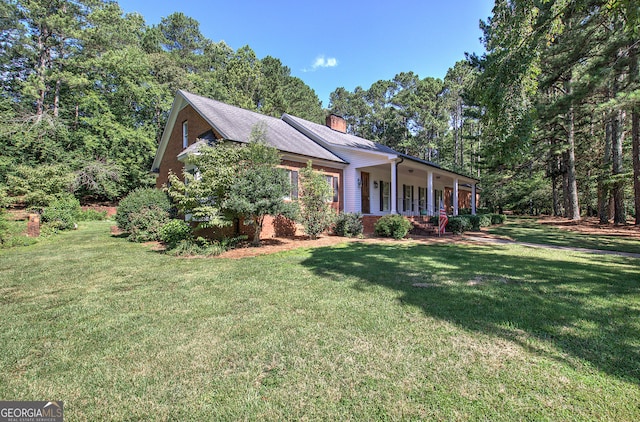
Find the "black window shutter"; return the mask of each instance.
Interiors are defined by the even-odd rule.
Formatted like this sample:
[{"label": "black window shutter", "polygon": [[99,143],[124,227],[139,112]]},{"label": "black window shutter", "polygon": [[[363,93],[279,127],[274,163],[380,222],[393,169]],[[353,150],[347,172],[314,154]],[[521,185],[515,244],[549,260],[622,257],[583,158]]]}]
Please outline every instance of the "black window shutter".
[{"label": "black window shutter", "polygon": [[414,187],[412,184],[411,189],[411,201],[410,210],[413,211],[414,211]]}]

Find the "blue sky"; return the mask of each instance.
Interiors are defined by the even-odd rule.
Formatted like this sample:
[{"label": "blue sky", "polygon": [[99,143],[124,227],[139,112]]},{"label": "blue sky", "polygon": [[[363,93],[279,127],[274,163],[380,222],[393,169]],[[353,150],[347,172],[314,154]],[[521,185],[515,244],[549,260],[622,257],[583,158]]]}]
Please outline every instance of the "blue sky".
[{"label": "blue sky", "polygon": [[393,78],[397,73],[413,71],[423,78],[427,76],[443,78],[456,61],[464,59],[464,52],[483,52],[479,22],[489,17],[494,0],[461,0],[329,1],[251,0],[221,1],[187,0],[180,2],[173,0],[119,0],[123,12],[139,12],[148,25],[160,23],[161,18],[176,12],[181,12],[200,21],[200,31],[208,38],[217,42],[222,40],[234,49],[249,45],[260,59],[271,54],[291,69],[291,74],[300,78],[313,89],[327,108],[330,93],[340,86],[352,91],[357,85],[367,89],[375,81]]}]

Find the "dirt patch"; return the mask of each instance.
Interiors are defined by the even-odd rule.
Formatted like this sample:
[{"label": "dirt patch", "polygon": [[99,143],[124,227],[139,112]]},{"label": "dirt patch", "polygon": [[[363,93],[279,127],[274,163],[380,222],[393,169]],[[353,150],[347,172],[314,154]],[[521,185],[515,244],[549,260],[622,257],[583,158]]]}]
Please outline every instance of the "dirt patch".
[{"label": "dirt patch", "polygon": [[592,217],[587,217],[577,221],[571,221],[563,218],[546,216],[536,221],[540,224],[551,226],[559,229],[586,234],[593,235],[618,236],[636,238],[640,239],[640,226],[633,225],[633,221],[629,220],[628,225],[601,224],[598,218]]},{"label": "dirt patch", "polygon": [[336,236],[323,236],[315,240],[302,236],[296,237],[267,239],[263,240],[260,247],[253,247],[247,244],[235,249],[225,252],[217,257],[224,258],[237,259],[275,253],[300,248],[324,247],[331,246],[346,242],[371,243],[390,243],[401,244],[409,242],[417,242],[425,244],[448,243],[452,242],[470,244],[472,243],[459,236],[451,236],[440,238],[434,237],[412,236],[406,239],[398,240],[383,238],[372,237],[362,238],[348,238]]}]

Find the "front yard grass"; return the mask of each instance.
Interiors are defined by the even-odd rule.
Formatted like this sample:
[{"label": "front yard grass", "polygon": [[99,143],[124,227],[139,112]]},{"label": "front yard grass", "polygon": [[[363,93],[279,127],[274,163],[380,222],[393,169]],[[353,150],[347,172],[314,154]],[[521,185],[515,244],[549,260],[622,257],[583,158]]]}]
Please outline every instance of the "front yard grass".
[{"label": "front yard grass", "polygon": [[302,249],[241,260],[173,258],[109,234],[109,222],[81,223],[80,229],[22,248],[0,251],[0,400],[63,400],[68,420],[302,420],[438,419],[443,420],[640,420],[640,259],[601,256],[509,246],[436,244],[427,246],[409,241],[374,244],[353,241],[333,247]]},{"label": "front yard grass", "polygon": [[548,225],[538,223],[536,218],[532,217],[515,217],[507,219],[505,224],[497,226],[493,226],[487,229],[489,233],[508,237],[517,241],[550,245],[616,251],[635,253],[640,253],[640,239],[631,237],[617,236],[609,236],[593,234],[588,234],[559,229]]}]

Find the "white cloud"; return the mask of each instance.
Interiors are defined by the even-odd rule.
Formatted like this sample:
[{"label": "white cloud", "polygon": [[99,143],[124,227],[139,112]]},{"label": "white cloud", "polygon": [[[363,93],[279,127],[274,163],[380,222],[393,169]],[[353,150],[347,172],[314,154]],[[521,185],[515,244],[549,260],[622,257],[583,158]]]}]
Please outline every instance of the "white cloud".
[{"label": "white cloud", "polygon": [[319,68],[327,68],[336,67],[338,64],[338,59],[331,57],[326,57],[323,55],[319,55],[315,60],[310,69],[303,69],[304,72],[313,71],[317,70]]}]

